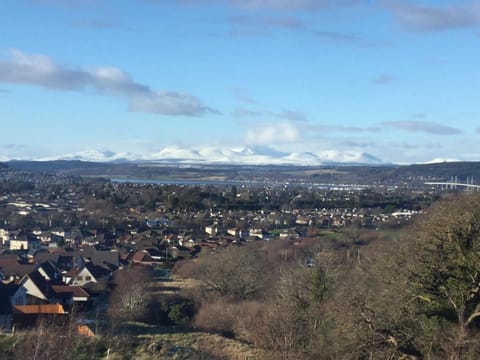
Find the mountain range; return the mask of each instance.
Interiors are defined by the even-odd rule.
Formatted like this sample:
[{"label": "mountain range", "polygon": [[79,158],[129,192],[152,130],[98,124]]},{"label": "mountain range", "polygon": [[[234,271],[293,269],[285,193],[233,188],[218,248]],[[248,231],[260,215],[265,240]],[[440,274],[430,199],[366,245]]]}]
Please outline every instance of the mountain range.
[{"label": "mountain range", "polygon": [[368,153],[348,151],[342,152],[333,150],[318,152],[284,152],[265,147],[244,147],[231,149],[212,147],[192,147],[170,146],[149,154],[138,154],[127,152],[121,152],[89,150],[57,156],[31,159],[41,161],[66,160],[76,160],[96,162],[141,162],[191,164],[215,164],[238,165],[291,165],[316,166],[338,164],[380,165],[385,164],[382,160]]}]

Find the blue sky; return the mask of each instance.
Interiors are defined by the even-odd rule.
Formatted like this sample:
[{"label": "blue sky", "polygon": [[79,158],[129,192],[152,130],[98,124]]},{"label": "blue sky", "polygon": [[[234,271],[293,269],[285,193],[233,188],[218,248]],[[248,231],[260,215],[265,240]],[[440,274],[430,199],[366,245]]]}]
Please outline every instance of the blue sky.
[{"label": "blue sky", "polygon": [[480,19],[480,1],[309,0],[1,0],[0,8],[0,160],[15,158],[39,158],[91,150],[145,154],[157,152],[168,146],[203,147],[264,147],[289,152],[349,151],[370,153],[386,162],[409,163],[443,159],[480,160]]}]

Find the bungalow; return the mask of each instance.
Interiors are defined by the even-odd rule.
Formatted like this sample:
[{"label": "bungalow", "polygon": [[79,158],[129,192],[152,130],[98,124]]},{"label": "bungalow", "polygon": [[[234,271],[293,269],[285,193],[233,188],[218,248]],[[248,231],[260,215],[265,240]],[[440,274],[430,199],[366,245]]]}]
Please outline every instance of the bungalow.
[{"label": "bungalow", "polygon": [[20,283],[18,288],[12,297],[12,304],[17,305],[44,304],[49,303],[49,285],[48,280],[45,279],[40,272],[34,271],[24,277]]},{"label": "bungalow", "polygon": [[89,294],[79,286],[68,286],[59,279],[55,279],[61,276],[57,273],[53,275],[44,267],[25,276],[20,283],[18,288],[12,296],[12,304],[17,305],[53,304],[61,304],[65,306],[70,306],[77,302],[86,303],[89,299]]},{"label": "bungalow", "polygon": [[205,227],[205,232],[211,236],[215,236],[217,235],[219,231],[218,226],[217,224],[212,224],[214,225],[209,225]]},{"label": "bungalow", "polygon": [[250,237],[252,237],[260,239],[264,239],[269,236],[269,234],[267,230],[263,228],[251,228],[249,232]]},{"label": "bungalow", "polygon": [[233,228],[231,228],[227,229],[227,233],[232,236],[237,237],[241,237],[241,228],[237,227]]},{"label": "bungalow", "polygon": [[153,263],[157,263],[158,261],[152,258],[148,252],[149,251],[143,250],[141,251],[136,251],[131,258],[131,262],[134,264],[141,264],[148,265]]},{"label": "bungalow", "polygon": [[95,265],[91,262],[86,262],[83,267],[78,270],[74,270],[67,274],[65,278],[68,283],[72,285],[76,285],[83,286],[89,283],[97,283],[102,280],[107,280],[111,278],[111,271],[110,271],[103,267]]},{"label": "bungalow", "polygon": [[147,265],[153,265],[163,263],[166,259],[168,255],[168,248],[163,248],[161,252],[158,248],[149,248],[135,251],[131,254],[129,254],[128,258],[130,262],[135,263]]},{"label": "bungalow", "polygon": [[38,238],[37,238],[31,233],[24,230],[16,232],[10,240],[10,250],[21,250],[36,249],[40,247],[40,242]]}]

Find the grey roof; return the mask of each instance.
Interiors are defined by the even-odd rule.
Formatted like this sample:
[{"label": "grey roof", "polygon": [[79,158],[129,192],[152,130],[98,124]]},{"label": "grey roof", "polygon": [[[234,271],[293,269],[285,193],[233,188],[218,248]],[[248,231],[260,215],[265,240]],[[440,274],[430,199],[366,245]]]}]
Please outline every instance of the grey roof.
[{"label": "grey roof", "polygon": [[88,258],[94,264],[98,266],[102,266],[106,263],[110,264],[118,268],[120,264],[119,259],[119,251],[98,250],[94,247],[89,247],[82,251],[81,253],[84,258]]}]

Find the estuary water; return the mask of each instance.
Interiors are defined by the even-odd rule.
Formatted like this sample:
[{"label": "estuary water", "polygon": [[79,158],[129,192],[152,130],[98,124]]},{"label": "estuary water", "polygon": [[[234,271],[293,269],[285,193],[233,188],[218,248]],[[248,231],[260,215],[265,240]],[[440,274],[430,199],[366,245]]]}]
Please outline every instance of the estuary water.
[{"label": "estuary water", "polygon": [[110,178],[112,182],[127,184],[142,184],[165,185],[201,186],[230,186],[253,187],[264,187],[264,186],[280,188],[289,187],[297,187],[327,190],[348,191],[358,191],[373,187],[368,185],[334,184],[323,184],[299,182],[300,183],[293,182],[251,181],[229,180],[206,180],[164,179],[146,179],[124,178]]},{"label": "estuary water", "polygon": [[270,183],[264,182],[249,181],[221,180],[193,180],[161,179],[133,179],[129,178],[127,179],[111,178],[110,181],[118,183],[143,184],[166,185],[174,185],[197,186],[207,185],[218,186],[262,186]]}]

